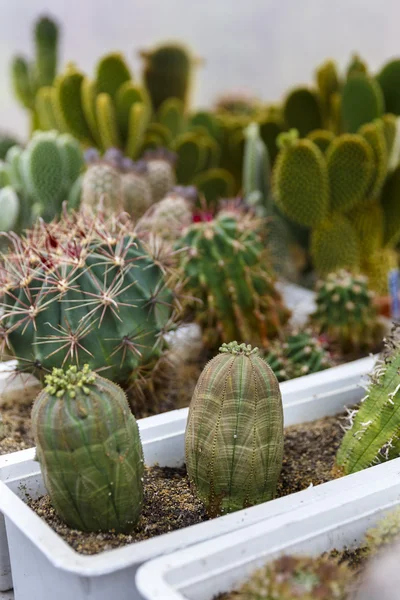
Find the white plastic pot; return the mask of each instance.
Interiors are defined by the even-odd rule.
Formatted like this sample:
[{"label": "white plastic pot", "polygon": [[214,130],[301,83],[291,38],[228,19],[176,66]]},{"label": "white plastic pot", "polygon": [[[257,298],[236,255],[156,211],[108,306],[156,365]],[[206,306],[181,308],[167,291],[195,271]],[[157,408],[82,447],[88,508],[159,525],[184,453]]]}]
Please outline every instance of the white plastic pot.
[{"label": "white plastic pot", "polygon": [[[75,552],[35,513],[22,501],[26,494],[36,498],[44,492],[39,466],[33,459],[34,451],[29,450],[0,458],[0,511],[4,515],[8,540],[10,560],[16,600],[71,600],[108,600],[113,597],[123,600],[136,600],[140,597],[135,589],[134,576],[137,568],[147,560],[244,527],[298,508],[316,500],[329,497],[336,489],[345,490],[359,487],[360,482],[371,481],[369,470],[299,492],[292,495],[161,536],[93,556],[82,556]],[[360,378],[371,370],[375,359],[371,357],[281,384],[286,425],[309,421],[341,411],[345,404],[350,406],[360,400],[364,392],[358,385]],[[162,466],[180,466],[184,460],[184,433],[187,415],[187,408],[138,421],[147,465],[158,463]],[[11,582],[3,534],[3,587]],[[373,469],[376,474],[388,465],[384,465]]]},{"label": "white plastic pot", "polygon": [[218,594],[236,589],[258,568],[284,554],[295,554],[318,555],[326,551],[348,547],[356,547],[362,540],[367,529],[371,527],[388,512],[400,504],[400,459],[372,468],[359,474],[359,485],[350,487],[345,480],[338,480],[337,485],[331,488],[331,493],[324,498],[287,513],[218,538],[149,562],[140,568],[136,577],[136,585],[141,597],[147,600],[211,600]]}]

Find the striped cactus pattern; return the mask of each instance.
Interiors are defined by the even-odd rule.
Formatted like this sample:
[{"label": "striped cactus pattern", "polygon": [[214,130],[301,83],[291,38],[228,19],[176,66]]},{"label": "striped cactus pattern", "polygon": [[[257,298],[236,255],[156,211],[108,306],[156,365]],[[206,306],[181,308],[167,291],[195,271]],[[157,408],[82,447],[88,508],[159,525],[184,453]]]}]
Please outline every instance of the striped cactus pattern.
[{"label": "striped cactus pattern", "polygon": [[143,500],[143,452],[137,423],[131,412],[124,392],[120,387],[90,371],[87,365],[80,371],[73,365],[66,371],[54,368],[52,374],[46,377],[46,386],[36,399],[32,411],[32,422],[33,432],[45,485],[57,513],[70,527],[84,531],[104,531],[129,532],[134,528],[140,516]]},{"label": "striped cactus pattern", "polygon": [[272,370],[258,354],[257,348],[252,349],[250,345],[231,343],[222,345],[218,355],[207,364],[200,377],[191,402],[185,438],[185,450],[188,475],[198,496],[205,504],[211,516],[233,511],[273,499],[282,464],[283,446],[283,416],[281,396],[278,382]]}]

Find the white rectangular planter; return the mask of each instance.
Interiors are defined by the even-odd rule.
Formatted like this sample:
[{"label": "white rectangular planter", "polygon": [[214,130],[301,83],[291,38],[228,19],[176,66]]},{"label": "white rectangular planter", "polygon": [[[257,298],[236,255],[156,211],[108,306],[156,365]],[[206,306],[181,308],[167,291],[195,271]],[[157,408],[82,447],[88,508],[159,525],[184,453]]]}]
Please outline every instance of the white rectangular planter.
[{"label": "white rectangular planter", "polygon": [[243,583],[253,571],[276,558],[285,554],[318,555],[326,551],[348,547],[356,547],[362,540],[367,529],[373,526],[387,512],[400,504],[400,459],[390,462],[361,473],[359,486],[349,487],[344,480],[338,481],[331,494],[323,499],[274,518],[186,549],[151,561],[141,567],[136,575],[136,585],[144,600],[210,600],[220,593],[232,591]]},{"label": "white rectangular planter", "polygon": [[[136,600],[140,597],[135,589],[134,576],[137,569],[142,563],[157,556],[233,531],[330,496],[337,488],[342,490],[356,488],[375,477],[385,465],[331,482],[200,524],[94,556],[82,556],[75,552],[38,516],[22,500],[26,493],[36,498],[44,492],[38,463],[33,461],[34,449],[0,457],[0,512],[4,513],[16,600],[53,600],[54,596],[59,600],[108,600],[112,596],[122,600]],[[370,357],[319,373],[283,383],[281,387],[283,395],[285,425],[309,421],[342,411],[344,404],[351,405],[359,401],[364,392],[358,385],[360,377],[371,371],[375,358]],[[162,466],[180,466],[184,460],[184,433],[187,415],[187,408],[138,421],[147,465],[158,463]],[[7,548],[3,534],[2,586],[11,585],[10,570],[7,560]]]}]

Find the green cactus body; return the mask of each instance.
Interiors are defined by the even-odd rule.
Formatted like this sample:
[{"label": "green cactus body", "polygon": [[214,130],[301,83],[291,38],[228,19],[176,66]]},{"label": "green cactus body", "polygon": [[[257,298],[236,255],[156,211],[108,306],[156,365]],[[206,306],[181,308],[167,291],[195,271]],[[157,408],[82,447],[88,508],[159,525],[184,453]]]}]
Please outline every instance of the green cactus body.
[{"label": "green cactus body", "polygon": [[34,35],[35,35],[35,44],[36,54],[35,69],[36,85],[39,87],[51,85],[56,75],[57,64],[58,38],[58,28],[55,22],[45,16],[36,23]]},{"label": "green cactus body", "polygon": [[38,90],[35,101],[35,108],[40,125],[40,128],[45,131],[54,130],[64,131],[64,124],[58,112],[57,102],[56,101],[55,88],[50,86],[45,86]]},{"label": "green cactus body", "polygon": [[132,77],[129,69],[123,57],[120,53],[113,53],[103,56],[97,65],[95,75],[96,89],[98,94],[105,93],[114,100],[120,87],[125,83],[131,81]]},{"label": "green cactus body", "polygon": [[206,200],[208,206],[216,206],[219,200],[231,197],[233,193],[235,184],[233,176],[226,169],[213,168],[215,169],[210,169],[198,175],[193,179],[193,183],[197,188],[200,194],[203,194]]},{"label": "green cactus body", "polygon": [[345,83],[342,93],[342,100],[341,105],[343,122],[345,130],[351,133],[356,133],[361,126],[367,123],[371,123],[375,119],[381,117],[384,111],[384,100],[381,88],[375,80],[363,74],[353,74]]},{"label": "green cactus body", "polygon": [[362,348],[367,349],[374,348],[381,333],[381,327],[379,323],[376,309],[373,303],[374,294],[368,289],[368,279],[360,275],[353,275],[343,269],[335,273],[330,273],[325,279],[318,282],[316,300],[317,308],[311,317],[311,321],[320,333],[325,333],[345,351]]},{"label": "green cactus body", "polygon": [[360,128],[359,134],[363,136],[372,148],[374,156],[375,166],[374,173],[368,194],[371,199],[374,199],[378,197],[384,184],[388,169],[388,162],[389,158],[385,138],[383,124],[381,120],[378,120],[372,123],[369,123]]},{"label": "green cactus body", "polygon": [[368,256],[372,253],[382,248],[384,237],[384,213],[379,201],[369,202],[367,207],[362,205],[354,209],[350,212],[349,217],[358,235],[362,256]]},{"label": "green cactus body", "polygon": [[306,136],[309,132],[322,127],[322,120],[321,109],[318,97],[314,92],[306,88],[300,88],[292,91],[285,100],[283,109],[284,117],[287,127],[297,129],[300,137]]},{"label": "green cactus body", "polygon": [[188,474],[198,496],[204,503],[211,516],[234,511],[270,500],[274,497],[282,465],[283,449],[283,413],[281,396],[277,379],[268,365],[251,346],[232,342],[222,346],[219,353],[205,368],[200,377],[191,402],[185,436],[185,454]]},{"label": "green cactus body", "polygon": [[198,140],[195,134],[189,133],[178,137],[174,143],[173,148],[177,155],[176,175],[178,183],[185,185],[189,184],[206,163],[207,157],[206,149]]},{"label": "green cactus body", "polygon": [[151,233],[158,235],[164,240],[171,242],[176,242],[180,237],[184,229],[192,224],[192,210],[190,204],[187,199],[177,193],[170,193],[167,197],[152,206],[150,212],[145,215],[137,222],[136,231],[140,232]]},{"label": "green cactus body", "polygon": [[88,125],[82,103],[81,92],[84,79],[84,75],[77,70],[71,63],[67,68],[65,74],[58,76],[55,82],[55,100],[57,105],[56,109],[60,115],[68,131],[82,142],[92,145],[94,140],[89,125]]},{"label": "green cactus body", "polygon": [[82,170],[83,164],[84,163],[83,154],[80,145],[77,140],[68,134],[62,134],[57,137],[56,141],[58,149],[61,154],[63,165],[63,180],[65,189],[68,190],[79,176]]},{"label": "green cactus body", "polygon": [[[382,116],[383,131],[384,135],[386,144],[387,151],[389,158],[389,162],[391,162],[392,155],[393,151],[399,150],[395,148],[395,144],[397,132],[397,119],[395,115],[391,114],[386,114]],[[396,165],[399,157],[396,155]]]},{"label": "green cactus body", "polygon": [[322,276],[341,268],[348,268],[352,270],[358,270],[360,265],[361,257],[361,249],[356,230],[349,219],[339,213],[333,213],[325,221],[312,231],[311,240],[311,253],[316,271]]},{"label": "green cactus body", "polygon": [[279,135],[284,132],[284,127],[282,123],[279,119],[274,120],[272,117],[267,117],[266,119],[259,122],[260,131],[260,135],[262,140],[267,148],[269,157],[272,165],[274,164],[279,151],[277,141]]},{"label": "green cactus body", "polygon": [[35,91],[33,82],[31,81],[29,65],[23,57],[18,56],[13,59],[11,68],[13,88],[15,94],[20,103],[26,108],[33,109],[34,101],[34,95]]},{"label": "green cactus body", "polygon": [[398,268],[398,256],[396,251],[389,247],[385,247],[379,249],[365,257],[362,263],[362,272],[368,276],[370,289],[377,293],[380,296],[389,296],[389,274],[391,270]]},{"label": "green cactus body", "polygon": [[20,212],[20,201],[17,194],[13,188],[9,185],[0,189],[0,232],[9,231],[14,229],[17,223]]},{"label": "green cactus body", "polygon": [[131,106],[129,116],[129,126],[125,154],[135,160],[138,156],[145,139],[146,130],[150,122],[151,112],[148,104],[136,102]]},{"label": "green cactus body", "polygon": [[182,101],[176,98],[167,98],[160,107],[157,114],[158,121],[170,131],[172,138],[176,137],[183,132],[185,128],[184,105]]},{"label": "green cactus body", "polygon": [[366,64],[359,55],[355,54],[354,53],[349,64],[346,71],[346,79],[347,79],[354,75],[361,75],[359,74],[368,75],[368,69]]},{"label": "green cactus body", "polygon": [[270,367],[277,378],[278,382],[281,382],[289,380],[292,378],[291,370],[291,366],[289,362],[284,355],[281,346],[278,346],[278,344],[274,344],[274,347],[270,349],[270,351],[265,353],[264,358],[267,363]]},{"label": "green cactus body", "polygon": [[36,399],[32,411],[32,425],[34,438],[45,485],[57,514],[72,528],[84,531],[112,531],[126,533],[132,531],[139,519],[143,502],[143,454],[137,422],[131,412],[124,391],[110,381],[91,372],[86,365],[80,372],[74,365],[66,370],[54,369],[51,375],[46,376],[46,386]]},{"label": "green cactus body", "polygon": [[96,99],[96,118],[98,125],[99,135],[103,149],[107,149],[113,147],[119,147],[121,144],[118,129],[116,116],[114,107],[111,96],[105,93],[100,93]]},{"label": "green cactus body", "polygon": [[316,70],[316,77],[322,113],[324,122],[329,126],[331,118],[331,97],[340,90],[340,82],[336,64],[332,61],[326,61]]},{"label": "green cactus body", "polygon": [[172,289],[167,285],[170,271],[164,264],[161,257],[154,258],[147,246],[126,234],[122,220],[117,229],[110,229],[105,222],[80,214],[63,217],[61,222],[38,232],[28,232],[26,238],[13,237],[15,250],[4,257],[2,288],[3,324],[10,345],[21,366],[28,370],[38,364],[47,372],[56,366],[88,363],[91,368],[99,370],[113,381],[128,384],[140,376],[142,370],[157,361],[165,345],[162,334],[175,324],[174,297]]},{"label": "green cactus body", "polygon": [[313,142],[321,151],[321,152],[325,154],[332,141],[335,139],[333,132],[326,130],[322,129],[318,129],[311,132],[306,137]]},{"label": "green cactus body", "polygon": [[10,180],[11,184],[17,192],[22,189],[24,184],[23,179],[22,169],[21,162],[21,157],[23,153],[23,149],[19,146],[14,146],[6,153],[6,161],[8,168],[8,173]]},{"label": "green cactus body", "polygon": [[335,211],[346,211],[350,210],[359,203],[364,200],[370,185],[374,170],[374,157],[372,149],[362,136],[354,134],[345,134],[336,137],[329,147],[326,155],[328,168],[331,194],[331,209]]},{"label": "green cactus body", "polygon": [[150,158],[152,157],[146,159],[147,169],[147,179],[151,189],[152,202],[157,202],[161,200],[171,191],[175,184],[175,174],[173,166],[170,161],[162,158]]},{"label": "green cactus body", "polygon": [[115,97],[115,105],[119,131],[123,141],[126,145],[129,128],[129,123],[132,106],[136,103],[147,105],[149,105],[150,101],[147,96],[147,91],[137,85],[133,84],[132,81],[127,81],[120,86]]},{"label": "green cactus body", "polygon": [[396,115],[400,115],[400,59],[395,59],[386,64],[379,73],[376,78],[383,92],[386,112],[392,113]]},{"label": "green cactus body", "polygon": [[283,556],[252,574],[251,578],[240,589],[234,593],[235,600],[317,600],[348,600],[350,591],[353,589],[354,571],[344,563],[340,564],[329,556],[311,557]]},{"label": "green cactus body", "polygon": [[276,162],[273,174],[273,185],[278,206],[290,219],[302,225],[313,227],[322,222],[327,215],[329,206],[329,191],[328,172],[325,159],[319,148],[312,141],[305,139],[299,140],[291,131],[289,134],[281,134],[280,141],[282,148]]},{"label": "green cactus body", "polygon": [[110,165],[102,164],[94,164],[89,167],[83,177],[81,202],[82,200],[82,207],[86,207],[94,210],[100,207],[100,203],[107,213],[112,210],[117,213],[121,211],[123,207],[123,201],[121,187],[121,178],[119,172]]},{"label": "green cactus body", "polygon": [[101,142],[97,120],[96,109],[96,101],[97,97],[96,82],[86,77],[84,77],[81,84],[81,100],[82,110],[92,137],[95,141],[97,147],[101,147]]},{"label": "green cactus body", "polygon": [[400,239],[400,212],[399,208],[400,188],[400,165],[389,176],[386,181],[382,193],[381,202],[384,213],[384,223],[385,225],[384,240],[385,245],[393,247],[397,244]]},{"label": "green cactus body", "polygon": [[240,337],[263,346],[267,346],[269,338],[277,334],[289,316],[289,312],[284,306],[280,295],[275,288],[274,279],[268,267],[268,258],[264,255],[261,240],[247,223],[241,223],[235,218],[221,215],[212,221],[196,223],[189,228],[179,243],[179,248],[189,248],[186,252],[181,254],[182,266],[187,282],[187,290],[193,297],[203,300],[202,308],[195,302],[193,307],[196,311],[196,318],[203,327],[206,344],[213,348],[221,342]]},{"label": "green cactus body", "polygon": [[336,457],[336,465],[345,475],[356,472],[399,455],[399,442],[398,438],[400,414],[400,354],[397,347],[389,356],[378,362],[372,375],[366,394],[358,410],[353,413],[350,427],[344,437]]},{"label": "green cactus body", "polygon": [[19,144],[19,143],[15,138],[15,137],[5,132],[0,131],[0,160],[4,160],[5,159],[7,154],[10,149],[11,148]]},{"label": "green cactus body", "polygon": [[151,188],[146,177],[144,175],[129,172],[121,175],[120,181],[121,189],[121,193],[123,205],[123,209],[135,219],[140,218],[147,210],[151,205],[153,201],[152,197]]},{"label": "green cactus body", "polygon": [[291,378],[299,377],[305,375],[318,372],[333,366],[328,353],[321,342],[308,331],[301,331],[288,336],[283,346],[284,354],[291,366]]},{"label": "green cactus body", "polygon": [[177,44],[166,44],[159,46],[148,52],[142,52],[141,55],[145,62],[143,73],[143,78],[150,95],[153,108],[156,112],[167,98],[176,98],[182,101],[185,107],[188,100],[188,95],[190,91],[191,75],[193,60],[190,55],[188,49]]}]

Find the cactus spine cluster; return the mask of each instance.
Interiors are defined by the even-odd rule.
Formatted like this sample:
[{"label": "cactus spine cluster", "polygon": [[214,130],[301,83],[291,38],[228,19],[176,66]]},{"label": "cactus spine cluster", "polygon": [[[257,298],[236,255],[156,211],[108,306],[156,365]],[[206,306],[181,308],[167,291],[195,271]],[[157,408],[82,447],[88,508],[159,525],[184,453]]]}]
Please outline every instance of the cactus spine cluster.
[{"label": "cactus spine cluster", "polygon": [[57,514],[72,528],[84,531],[111,531],[127,533],[134,528],[140,516],[143,500],[143,452],[137,423],[129,407],[126,396],[122,389],[110,381],[93,373],[86,364],[80,371],[73,365],[66,370],[55,368],[45,379],[45,387],[36,398],[32,411],[32,425],[37,455],[41,468],[45,485]]},{"label": "cactus spine cluster", "polygon": [[132,234],[133,225],[130,221],[113,218],[108,222],[78,213],[64,216],[61,220],[46,226],[40,223],[22,237],[14,235],[10,240],[13,248],[3,256],[1,287],[1,297],[3,312],[1,320],[3,348],[12,350],[19,362],[19,367],[29,371],[41,366],[43,375],[54,367],[86,363],[112,380],[128,387],[139,379],[151,376],[151,369],[162,355],[166,346],[163,335],[176,323],[175,298],[176,289],[167,260],[159,249],[151,249]]},{"label": "cactus spine cluster", "polygon": [[194,223],[177,244],[181,250],[181,266],[187,281],[186,287],[188,294],[203,301],[202,307],[195,301],[191,307],[195,312],[195,318],[203,328],[205,343],[211,348],[235,338],[245,339],[260,346],[267,346],[269,339],[277,334],[289,317],[289,312],[284,305],[281,297],[275,286],[275,280],[269,265],[269,260],[263,248],[260,238],[248,222],[226,215],[221,214],[210,221]]},{"label": "cactus spine cluster", "polygon": [[191,402],[185,437],[185,452],[188,475],[198,497],[205,503],[207,510],[211,516],[233,511],[273,499],[282,464],[283,446],[283,414],[281,396],[277,380],[271,369],[259,355],[257,349],[243,343],[231,342],[222,346],[218,355],[207,364],[200,377]]},{"label": "cactus spine cluster", "polygon": [[400,406],[400,353],[397,341],[389,339],[386,343],[385,351],[382,358],[377,362],[367,387],[366,394],[358,408],[351,411],[349,415],[349,425],[336,457],[336,464],[339,471],[348,474],[356,472],[394,457],[398,457],[400,453],[399,434]]},{"label": "cactus spine cluster", "polygon": [[329,274],[325,279],[318,282],[316,300],[317,308],[311,317],[311,322],[317,329],[319,333],[324,333],[345,352],[355,349],[373,349],[380,339],[381,329],[373,299],[375,295],[368,287],[368,279],[364,276],[354,275],[344,270]]}]

